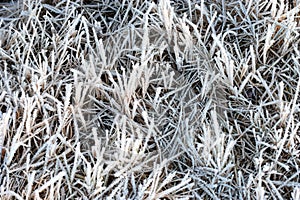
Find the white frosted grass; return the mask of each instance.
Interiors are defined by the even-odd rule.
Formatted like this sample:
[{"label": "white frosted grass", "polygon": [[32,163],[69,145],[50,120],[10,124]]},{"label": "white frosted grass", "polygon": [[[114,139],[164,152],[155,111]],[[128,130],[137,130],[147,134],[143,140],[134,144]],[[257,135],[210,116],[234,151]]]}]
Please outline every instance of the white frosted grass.
[{"label": "white frosted grass", "polygon": [[252,199],[299,199],[299,155],[299,79],[298,20],[299,3],[290,8],[282,1],[240,1],[230,2],[226,0],[192,1],[162,1],[158,3],[147,1],[113,1],[103,0],[75,2],[64,0],[55,4],[49,1],[26,1],[0,8],[0,140],[1,154],[0,194],[2,199],[65,199],[70,198],[97,199]]},{"label": "white frosted grass", "polygon": [[[44,184],[37,190],[34,193],[35,198],[40,198],[39,195],[39,193],[43,191],[44,190],[48,189],[49,186],[53,186],[55,182],[57,184],[56,182],[58,182],[58,185],[63,179],[65,175],[66,177],[66,173],[65,172],[61,172],[59,173]],[[54,188],[51,189],[54,190]]]}]

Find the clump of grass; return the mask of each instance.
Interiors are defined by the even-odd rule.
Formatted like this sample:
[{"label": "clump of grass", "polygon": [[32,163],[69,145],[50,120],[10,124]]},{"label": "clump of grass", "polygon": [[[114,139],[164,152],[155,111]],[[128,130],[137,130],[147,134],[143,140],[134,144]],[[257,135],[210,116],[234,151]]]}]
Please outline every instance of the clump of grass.
[{"label": "clump of grass", "polygon": [[0,138],[1,157],[0,190],[1,199],[68,199],[72,198],[97,199],[299,199],[299,86],[299,4],[286,4],[282,1],[223,1],[219,0],[199,1],[110,1],[106,0],[86,1],[34,1],[24,0],[0,4]]}]

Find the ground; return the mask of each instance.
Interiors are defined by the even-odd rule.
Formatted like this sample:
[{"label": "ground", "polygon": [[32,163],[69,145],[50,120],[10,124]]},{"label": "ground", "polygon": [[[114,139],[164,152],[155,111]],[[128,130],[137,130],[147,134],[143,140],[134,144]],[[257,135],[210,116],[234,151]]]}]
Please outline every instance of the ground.
[{"label": "ground", "polygon": [[120,1],[100,0],[54,1],[24,0],[0,2],[0,140],[1,154],[0,193],[1,199],[300,199],[299,141],[300,109],[299,91],[300,87],[299,14],[300,4],[292,1],[207,0],[203,1],[181,0],[141,1],[126,0]]}]

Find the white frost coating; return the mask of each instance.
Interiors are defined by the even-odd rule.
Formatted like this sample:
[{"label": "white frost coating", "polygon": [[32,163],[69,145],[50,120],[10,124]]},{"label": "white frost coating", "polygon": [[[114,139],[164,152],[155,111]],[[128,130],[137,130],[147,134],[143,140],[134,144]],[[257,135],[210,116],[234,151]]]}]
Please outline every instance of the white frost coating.
[{"label": "white frost coating", "polygon": [[0,152],[2,152],[3,144],[4,146],[4,141],[7,129],[8,122],[12,112],[12,110],[10,110],[6,113],[2,113],[0,110]]},{"label": "white frost coating", "polygon": [[3,128],[4,130],[3,124],[2,113],[0,110],[0,152],[1,150],[3,145],[4,139],[4,133]]}]

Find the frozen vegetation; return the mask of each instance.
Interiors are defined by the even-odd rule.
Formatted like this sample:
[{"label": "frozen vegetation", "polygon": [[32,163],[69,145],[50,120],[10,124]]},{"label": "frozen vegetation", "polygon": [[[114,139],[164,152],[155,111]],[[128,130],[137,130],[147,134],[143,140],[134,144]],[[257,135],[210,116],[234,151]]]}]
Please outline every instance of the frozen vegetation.
[{"label": "frozen vegetation", "polygon": [[0,3],[0,196],[3,200],[20,199],[182,199],[300,199],[300,100],[299,96],[300,82],[300,52],[299,48],[300,6],[299,1],[269,0],[163,0],[159,1],[149,0],[79,0],[75,1],[65,0],[19,0]]}]

